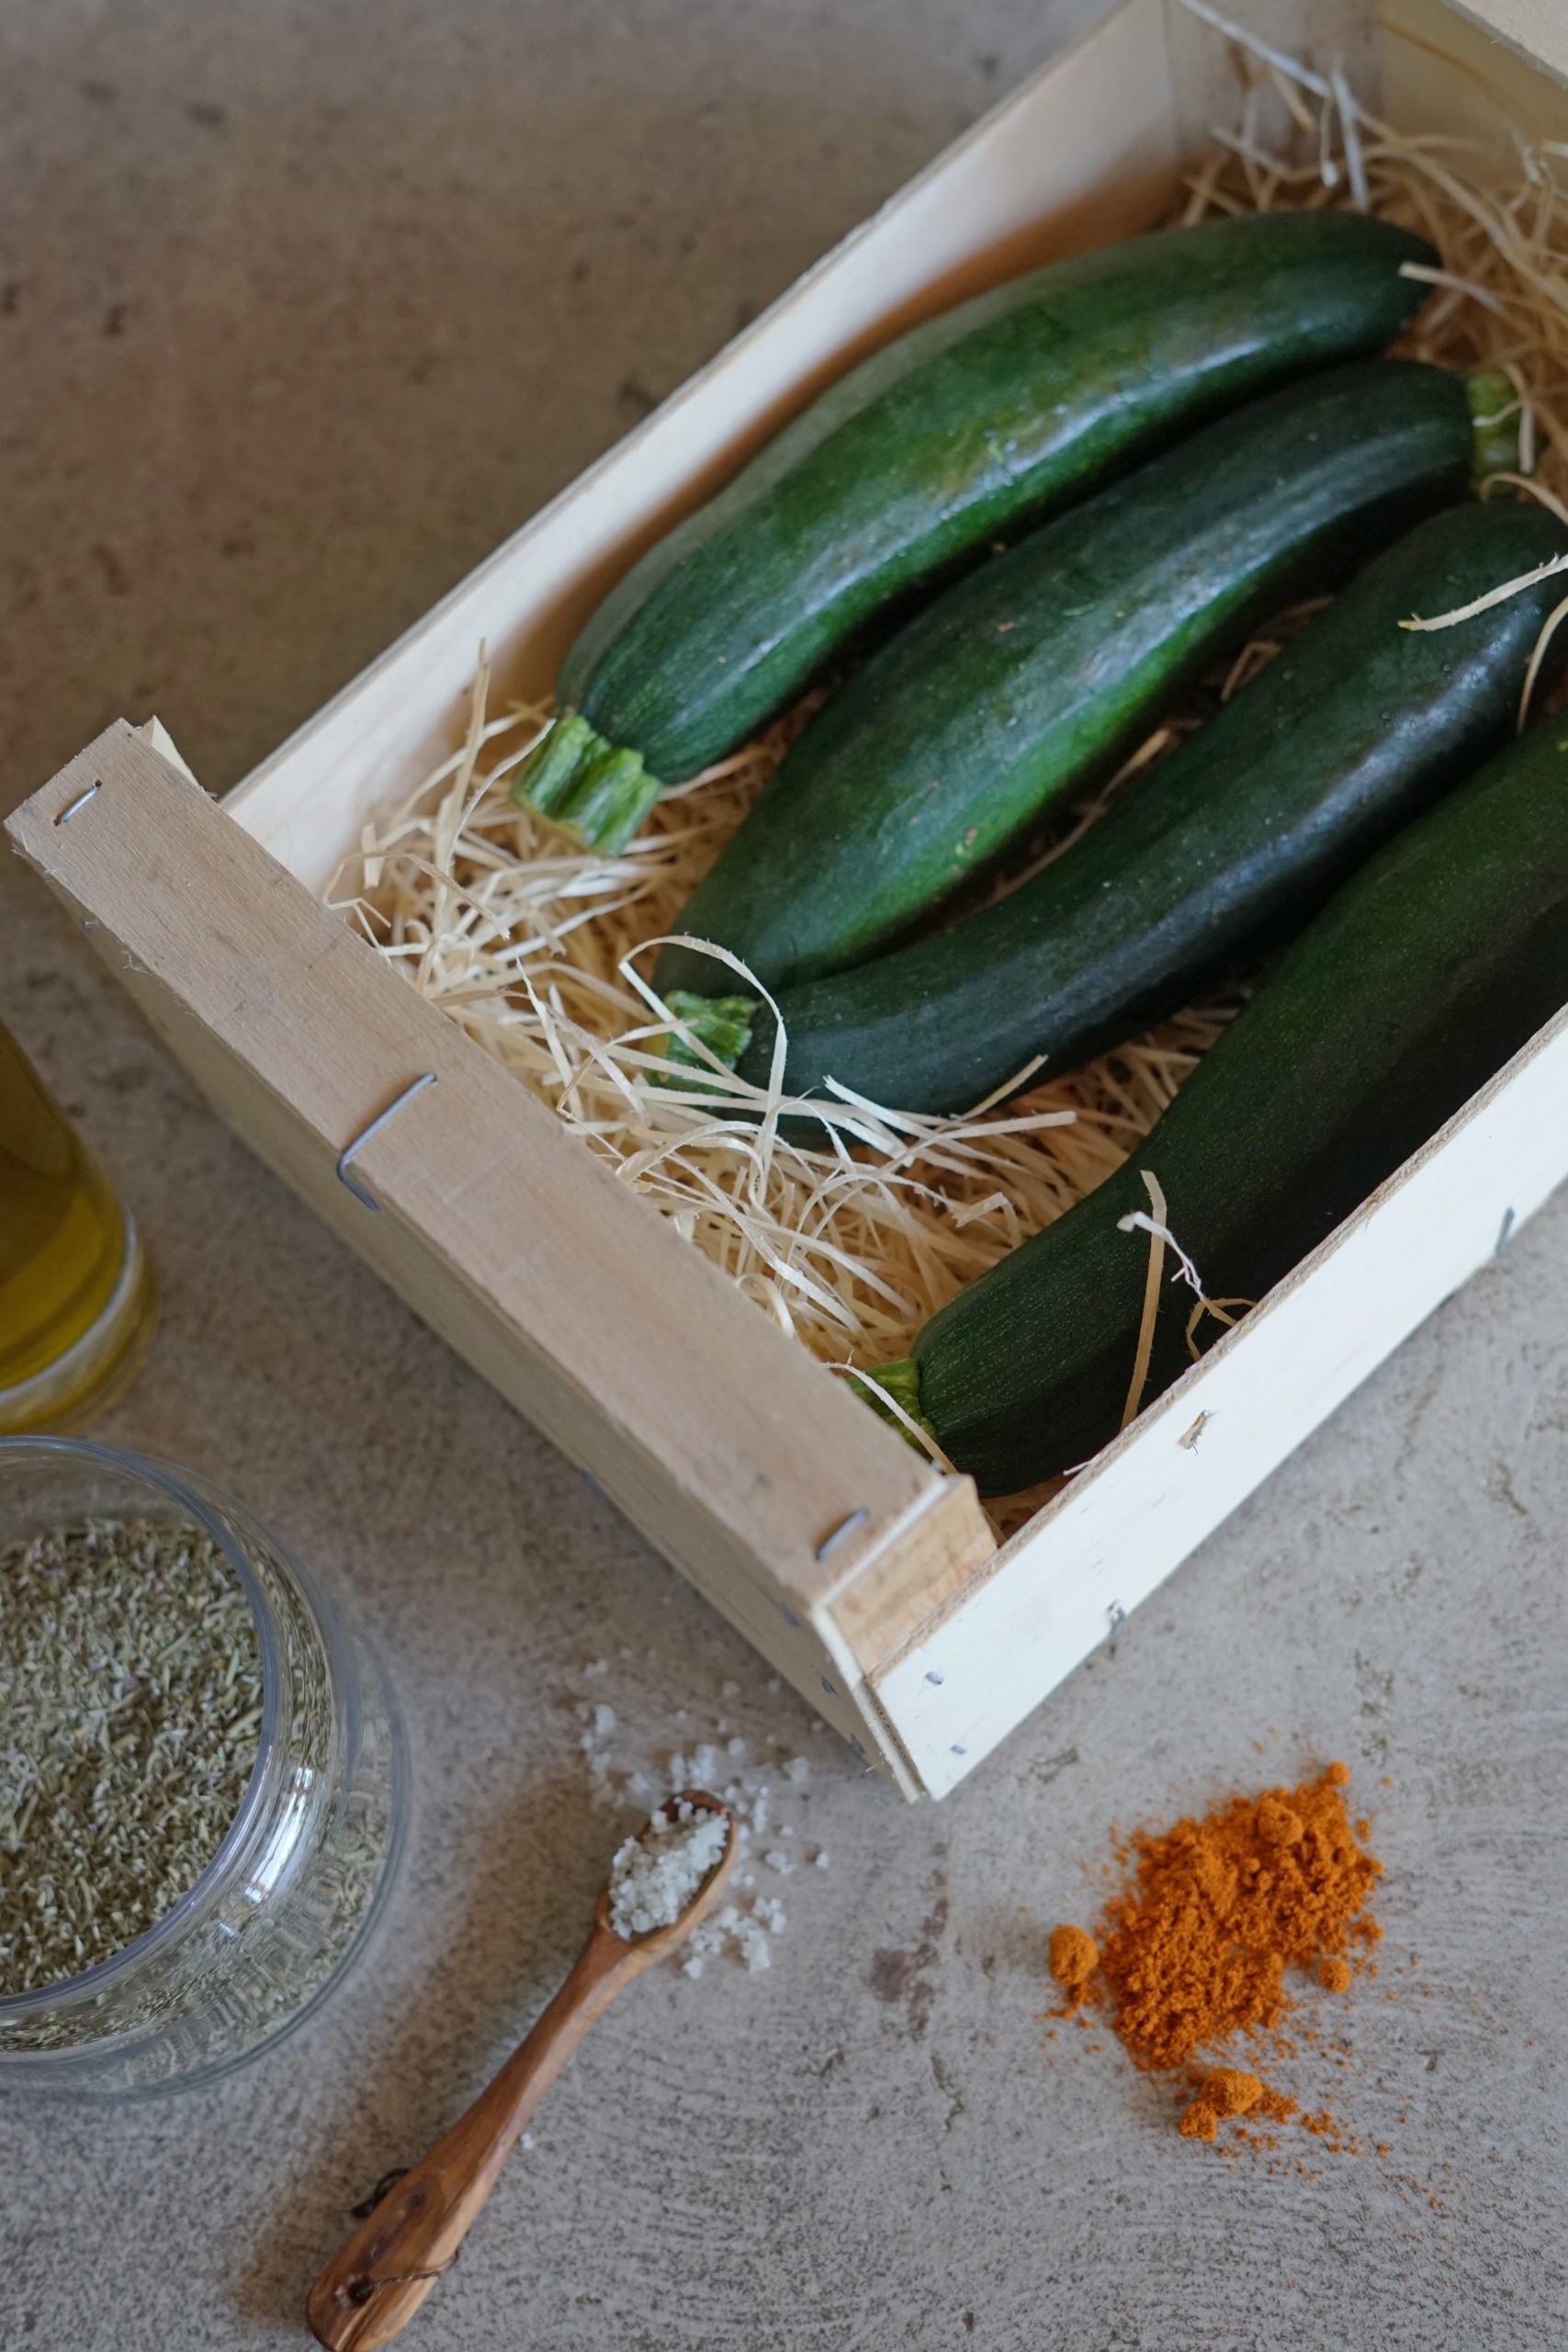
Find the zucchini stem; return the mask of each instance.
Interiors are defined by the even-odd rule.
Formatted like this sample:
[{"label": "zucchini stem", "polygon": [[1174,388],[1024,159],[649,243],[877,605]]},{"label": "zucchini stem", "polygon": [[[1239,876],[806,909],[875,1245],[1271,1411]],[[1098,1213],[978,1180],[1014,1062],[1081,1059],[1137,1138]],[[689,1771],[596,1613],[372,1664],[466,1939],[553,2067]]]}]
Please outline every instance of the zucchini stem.
[{"label": "zucchini stem", "polygon": [[918,1365],[913,1358],[908,1357],[872,1367],[864,1378],[852,1377],[849,1385],[917,1452],[923,1452],[908,1430],[888,1408],[887,1400],[890,1396],[933,1441],[940,1443],[935,1430],[922,1410]]},{"label": "zucchini stem", "polygon": [[585,844],[613,854],[625,847],[638,831],[662,787],[660,779],[647,772],[640,752],[608,742],[581,714],[570,711],[557,718],[522,763],[511,788],[511,799],[534,809]]},{"label": "zucchini stem", "polygon": [[1498,368],[1470,371],[1464,379],[1473,430],[1472,478],[1478,485],[1492,474],[1522,470],[1522,405],[1519,393],[1510,376]]},{"label": "zucchini stem", "polygon": [[[664,1000],[668,1009],[728,1069],[734,1071],[750,1042],[757,1001],[741,995],[713,998],[681,989],[671,989]],[[720,1084],[711,1066],[682,1035],[672,1032],[663,1041],[664,1058],[676,1068],[668,1075],[656,1075],[655,1084],[685,1088],[704,1080],[716,1088]],[[698,1073],[694,1080],[686,1072]]]}]

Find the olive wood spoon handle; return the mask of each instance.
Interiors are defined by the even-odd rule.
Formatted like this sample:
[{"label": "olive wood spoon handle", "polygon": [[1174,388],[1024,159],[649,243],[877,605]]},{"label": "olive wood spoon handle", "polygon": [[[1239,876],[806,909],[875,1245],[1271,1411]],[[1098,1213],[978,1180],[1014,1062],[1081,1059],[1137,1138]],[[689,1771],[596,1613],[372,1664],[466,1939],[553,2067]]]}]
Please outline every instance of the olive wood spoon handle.
[{"label": "olive wood spoon handle", "polygon": [[609,1884],[598,1894],[593,1930],[573,1969],[516,2051],[458,2121],[418,2165],[398,2180],[317,2279],[307,2301],[307,2318],[318,2343],[332,2352],[372,2352],[389,2342],[413,2315],[440,2275],[451,2265],[519,2134],[579,2042],[626,1984],[679,1946],[719,1897],[733,1873],[739,1851],[738,1824],[728,1808],[702,1792],[682,1792],[682,1800],[700,1811],[725,1815],[730,1825],[724,1855],[686,1909],[670,1925],[627,1939],[611,1926]]}]

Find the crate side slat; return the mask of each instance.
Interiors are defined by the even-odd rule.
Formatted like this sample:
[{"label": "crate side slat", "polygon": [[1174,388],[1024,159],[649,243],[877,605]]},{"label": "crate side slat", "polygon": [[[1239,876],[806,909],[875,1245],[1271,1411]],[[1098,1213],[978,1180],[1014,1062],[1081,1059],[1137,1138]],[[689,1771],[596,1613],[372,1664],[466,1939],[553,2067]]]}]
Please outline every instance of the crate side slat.
[{"label": "crate side slat", "polygon": [[[256,1149],[489,1379],[597,1479],[639,1527],[834,1719],[819,1679],[834,1663],[809,1614],[853,1565],[891,1544],[969,1563],[990,1542],[969,1484],[941,1479],[585,1151],[541,1105],[320,904],[175,769],[120,724],[15,814],[9,829],[20,851],[93,928],[90,938],[208,1095]],[[360,1155],[355,1172],[383,1206],[372,1214],[336,1180],[337,1152],[413,1076],[431,1068],[439,1080]],[[840,1551],[816,1557],[825,1535],[854,1511],[867,1514]],[[92,781],[101,789],[66,826],[53,820]],[[867,1728],[849,1690],[839,1728],[864,1738]]]}]

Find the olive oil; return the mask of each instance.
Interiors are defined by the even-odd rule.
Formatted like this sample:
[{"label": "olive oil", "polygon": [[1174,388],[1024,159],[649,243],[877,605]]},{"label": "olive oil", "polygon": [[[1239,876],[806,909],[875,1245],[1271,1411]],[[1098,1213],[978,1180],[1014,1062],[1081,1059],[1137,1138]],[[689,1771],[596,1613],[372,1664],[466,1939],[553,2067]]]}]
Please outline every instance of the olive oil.
[{"label": "olive oil", "polygon": [[135,1374],[150,1343],[156,1312],[155,1291],[146,1256],[107,1175],[7,1033],[0,1027],[0,1432],[69,1428],[105,1406]]}]

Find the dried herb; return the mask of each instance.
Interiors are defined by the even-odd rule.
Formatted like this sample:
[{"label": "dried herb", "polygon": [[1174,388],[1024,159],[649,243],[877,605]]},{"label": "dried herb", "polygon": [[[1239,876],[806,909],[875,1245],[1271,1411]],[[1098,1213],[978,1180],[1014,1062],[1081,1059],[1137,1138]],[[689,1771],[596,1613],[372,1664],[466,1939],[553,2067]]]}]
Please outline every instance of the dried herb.
[{"label": "dried herb", "polygon": [[239,1808],[257,1751],[263,1697],[258,1641],[248,1602],[220,1549],[202,1529],[184,1521],[91,1520],[0,1548],[0,1997],[58,1982],[110,1955],[139,1937],[187,1892],[216,1851]]}]

